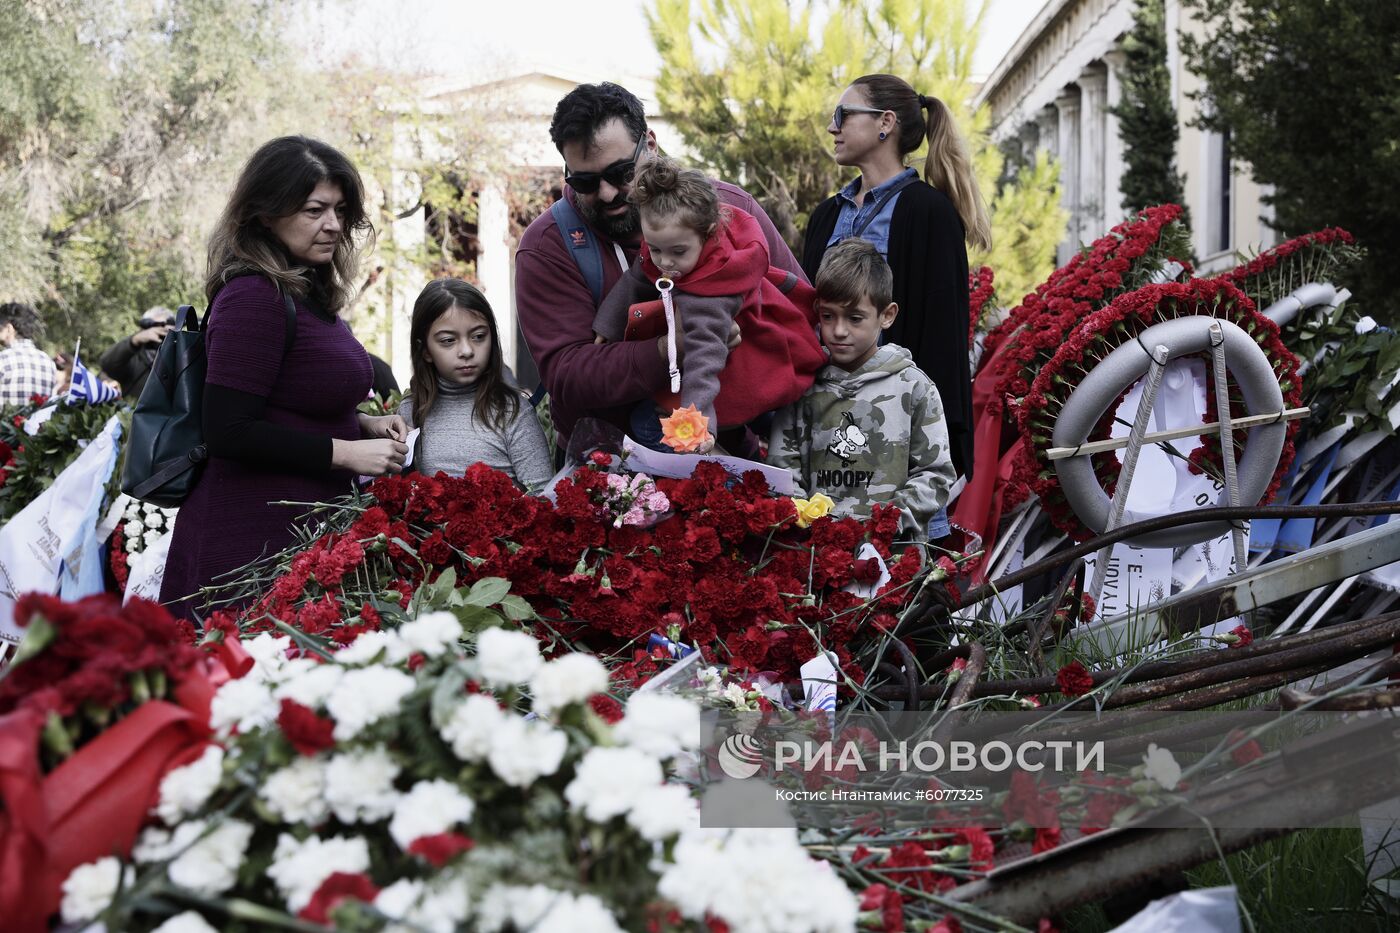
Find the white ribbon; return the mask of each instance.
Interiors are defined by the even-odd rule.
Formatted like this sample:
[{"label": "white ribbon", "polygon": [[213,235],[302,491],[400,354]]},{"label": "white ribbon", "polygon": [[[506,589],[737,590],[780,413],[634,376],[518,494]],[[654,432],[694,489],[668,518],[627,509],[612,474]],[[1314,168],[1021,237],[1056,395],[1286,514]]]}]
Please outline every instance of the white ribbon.
[{"label": "white ribbon", "polygon": [[660,293],[667,325],[667,349],[670,380],[670,393],[679,393],[681,386],[681,374],[678,366],[674,307],[671,292],[675,283],[669,278],[664,276],[656,280],[656,287]]}]

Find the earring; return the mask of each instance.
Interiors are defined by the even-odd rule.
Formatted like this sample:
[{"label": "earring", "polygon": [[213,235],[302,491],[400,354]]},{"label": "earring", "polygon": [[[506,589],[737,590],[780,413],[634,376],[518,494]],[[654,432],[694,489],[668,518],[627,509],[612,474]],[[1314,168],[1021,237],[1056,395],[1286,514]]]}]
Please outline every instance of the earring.
[{"label": "earring", "polygon": [[883,140],[887,138],[887,133],[883,132],[879,132],[879,140]]}]

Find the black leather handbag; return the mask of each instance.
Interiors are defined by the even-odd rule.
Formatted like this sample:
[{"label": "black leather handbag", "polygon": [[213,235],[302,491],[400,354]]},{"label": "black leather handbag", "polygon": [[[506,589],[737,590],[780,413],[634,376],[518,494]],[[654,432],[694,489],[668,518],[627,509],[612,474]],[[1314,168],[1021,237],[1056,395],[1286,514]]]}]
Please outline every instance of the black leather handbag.
[{"label": "black leather handbag", "polygon": [[[202,321],[193,306],[180,306],[172,330],[163,338],[149,377],[134,408],[122,478],[122,491],[131,497],[166,508],[178,507],[192,491],[209,453],[203,442],[202,403],[207,367],[205,340],[208,312]],[[296,312],[291,296],[282,295],[287,314],[284,355],[295,340]]]}]

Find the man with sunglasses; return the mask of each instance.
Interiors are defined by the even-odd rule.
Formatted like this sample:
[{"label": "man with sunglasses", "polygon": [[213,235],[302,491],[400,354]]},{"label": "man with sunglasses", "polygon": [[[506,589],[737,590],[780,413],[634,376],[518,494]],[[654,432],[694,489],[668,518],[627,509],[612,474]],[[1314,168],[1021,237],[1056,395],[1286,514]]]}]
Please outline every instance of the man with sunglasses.
[{"label": "man with sunglasses", "polygon": [[[561,448],[579,417],[598,416],[625,428],[627,412],[637,402],[663,387],[668,377],[665,340],[594,344],[593,322],[597,307],[637,256],[641,245],[640,218],[629,197],[636,167],[658,151],[654,133],[648,129],[641,101],[621,86],[609,82],[579,85],[558,103],[550,127],[551,138],[564,160],[564,201],[537,217],[523,235],[516,256],[515,294],[517,315],[523,336],[550,397],[550,410]],[[771,263],[807,280],[798,262],[758,202],[737,186],[715,180],[714,185],[720,201],[750,213],[759,221],[769,245]],[[738,342],[737,330],[731,337],[731,347]]]}]

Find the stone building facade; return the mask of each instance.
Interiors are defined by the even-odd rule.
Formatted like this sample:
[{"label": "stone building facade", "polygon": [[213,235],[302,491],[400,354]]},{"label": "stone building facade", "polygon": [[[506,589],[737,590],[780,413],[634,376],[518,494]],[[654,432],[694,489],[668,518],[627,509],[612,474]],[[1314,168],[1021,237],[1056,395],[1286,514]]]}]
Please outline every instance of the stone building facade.
[{"label": "stone building facade", "polygon": [[[1091,242],[1123,218],[1121,183],[1125,164],[1117,119],[1110,111],[1122,98],[1123,39],[1133,26],[1133,0],[1049,0],[982,86],[977,101],[990,107],[993,137],[1015,158],[1031,159],[1038,150],[1048,150],[1061,163],[1062,201],[1070,216],[1066,238],[1057,251],[1057,260],[1063,264],[1082,243]],[[1185,179],[1185,197],[1193,221],[1193,246],[1202,272],[1232,266],[1236,252],[1253,253],[1278,242],[1261,196],[1266,190],[1252,180],[1247,166],[1231,161],[1228,136],[1192,127],[1200,106],[1190,95],[1200,87],[1198,79],[1186,69],[1179,49],[1182,32],[1200,28],[1175,0],[1165,0],[1171,97],[1177,114],[1177,167]]]}]

